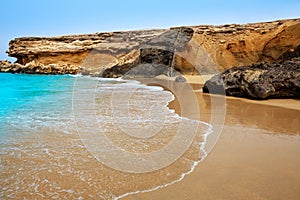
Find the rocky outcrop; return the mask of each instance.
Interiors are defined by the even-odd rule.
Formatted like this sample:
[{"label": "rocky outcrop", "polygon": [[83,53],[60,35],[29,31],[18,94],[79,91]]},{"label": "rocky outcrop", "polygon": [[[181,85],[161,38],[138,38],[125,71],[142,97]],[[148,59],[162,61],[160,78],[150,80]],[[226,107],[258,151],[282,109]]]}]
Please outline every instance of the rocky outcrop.
[{"label": "rocky outcrop", "polygon": [[30,62],[25,65],[24,65],[17,63],[12,63],[6,60],[2,60],[4,61],[0,61],[0,72],[18,73],[37,74],[76,74],[80,71],[79,67],[68,64],[53,64],[45,65],[41,63],[35,63],[34,61]]},{"label": "rocky outcrop", "polygon": [[34,63],[38,70],[27,69],[23,69],[23,72],[33,72],[45,69],[37,66],[56,66],[53,72],[57,73],[56,68],[72,68],[72,72],[108,77],[117,77],[126,75],[131,76],[147,76],[151,77],[160,73],[166,74],[169,76],[177,76],[176,72],[183,74],[211,74],[231,68],[233,66],[244,66],[259,62],[279,62],[288,54],[294,51],[300,44],[300,19],[292,19],[288,20],[280,20],[273,22],[257,23],[240,25],[236,24],[231,24],[219,26],[210,26],[206,25],[185,27],[177,27],[168,29],[133,31],[89,34],[54,37],[32,37],[16,38],[9,43],[8,55],[17,58],[16,63],[20,64],[24,66],[29,63]]},{"label": "rocky outcrop", "polygon": [[250,66],[238,67],[234,67],[216,75],[206,82],[203,88],[204,92],[219,94],[224,94],[231,96],[252,98],[253,99],[282,98],[288,97],[299,98],[300,96],[300,57],[281,63],[266,63],[254,64]]},{"label": "rocky outcrop", "polygon": [[161,75],[175,76],[179,74],[176,70],[176,68],[174,60],[176,56],[176,52],[182,52],[186,47],[188,43],[192,38],[194,32],[193,29],[186,27],[172,29],[163,33],[158,36],[141,43],[137,51],[136,56],[131,62],[123,63],[119,63],[114,66],[103,71],[102,76],[105,77],[113,77],[124,76],[132,78],[135,77],[153,77]]}]

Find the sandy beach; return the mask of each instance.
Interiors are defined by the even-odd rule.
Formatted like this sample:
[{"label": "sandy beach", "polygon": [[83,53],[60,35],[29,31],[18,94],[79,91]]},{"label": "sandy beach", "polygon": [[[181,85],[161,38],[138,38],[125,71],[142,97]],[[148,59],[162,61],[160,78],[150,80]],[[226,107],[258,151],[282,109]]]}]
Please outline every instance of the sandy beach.
[{"label": "sandy beach", "polygon": [[[115,82],[108,84],[101,83],[96,93],[92,92],[95,97],[86,96],[87,86],[94,88],[99,80],[81,77],[77,81],[77,91],[73,96],[73,104],[77,106],[72,115],[71,108],[67,109],[71,97],[62,92],[60,96],[53,95],[34,105],[40,109],[22,113],[23,120],[10,120],[4,127],[19,134],[11,135],[1,146],[0,199],[44,199],[49,197],[59,199],[205,199],[299,199],[300,167],[299,155],[300,151],[300,117],[299,100],[293,99],[258,101],[200,93],[202,84],[177,83],[171,80],[153,79],[139,80],[145,84],[164,87],[165,91],[156,87],[146,87],[135,81],[129,81],[125,88]],[[191,140],[187,149],[169,164],[146,172],[136,173],[115,169],[102,161],[96,156],[106,154],[109,161],[118,161],[118,166],[133,167],[137,166],[137,160],[123,159],[127,156],[104,153],[111,152],[111,147],[102,148],[107,151],[100,151],[103,141],[102,132],[117,146],[121,146],[128,152],[143,152],[159,150],[178,139],[177,146],[170,152],[166,152],[150,163],[156,163],[172,156],[185,141]],[[114,116],[120,121],[127,108],[124,103],[124,94],[129,94],[132,104],[129,114],[131,118],[147,114],[154,102],[161,106],[155,111],[153,119],[154,129],[162,121],[163,125],[153,137],[138,139],[119,129],[120,124],[113,120]],[[57,106],[57,98],[61,98],[61,106],[66,108],[52,118],[49,106]],[[123,120],[125,126],[136,128],[139,124],[132,124],[125,114]],[[153,130],[137,128],[137,133],[148,134]],[[25,121],[26,117],[39,119],[39,124]],[[95,107],[87,101],[96,99]],[[93,147],[100,152],[93,152],[87,147]],[[47,123],[50,117],[53,121],[53,126]],[[64,80],[63,84],[73,84]],[[113,93],[107,87],[114,88]],[[27,117],[26,113],[35,114]],[[163,114],[164,118],[160,118],[159,113]],[[167,105],[177,113],[169,110]],[[196,135],[188,135],[194,131]],[[137,168],[144,170],[145,166]],[[211,129],[214,131],[207,136]],[[146,104],[138,109],[142,103]],[[112,109],[112,105],[119,106]]]},{"label": "sandy beach", "polygon": [[[250,100],[230,97],[226,97],[226,114],[220,137],[216,144],[205,160],[198,165],[192,173],[188,175],[181,181],[165,188],[150,192],[127,196],[123,199],[202,199],[206,200],[225,199],[231,200],[236,199],[300,199],[300,193],[300,101],[296,99],[275,99],[263,101]],[[194,119],[200,119],[206,122],[211,122],[212,116],[210,104],[211,95],[199,92],[200,85],[193,85],[194,90],[199,104],[200,113],[194,113],[195,108],[186,108],[194,105],[188,99],[193,99],[192,95],[182,91],[185,101],[178,102],[178,95],[176,100],[172,102],[168,105],[179,113],[182,111],[181,107],[185,107],[185,116]],[[173,90],[177,90],[173,83],[168,83],[164,82],[162,85],[168,85],[169,89]]]},{"label": "sandy beach", "polygon": [[2,1],[0,51],[0,200],[159,200],[300,200],[300,18],[299,14],[300,0],[280,1],[169,1],[64,1],[52,0],[42,4],[35,1]]}]

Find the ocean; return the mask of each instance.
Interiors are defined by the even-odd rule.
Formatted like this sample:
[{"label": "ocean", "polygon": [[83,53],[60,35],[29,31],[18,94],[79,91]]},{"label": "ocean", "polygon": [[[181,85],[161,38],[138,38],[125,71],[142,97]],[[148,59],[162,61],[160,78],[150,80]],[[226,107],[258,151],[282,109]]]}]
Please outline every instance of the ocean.
[{"label": "ocean", "polygon": [[207,135],[211,132],[212,126],[206,123],[181,117],[168,107],[169,102],[173,101],[175,97],[172,93],[157,86],[146,86],[135,80],[107,79],[80,76],[62,75],[33,75],[0,73],[0,156],[0,199],[117,199],[131,194],[159,189],[167,186],[183,179],[185,175],[193,171],[194,167],[205,158],[206,154],[204,150]]}]

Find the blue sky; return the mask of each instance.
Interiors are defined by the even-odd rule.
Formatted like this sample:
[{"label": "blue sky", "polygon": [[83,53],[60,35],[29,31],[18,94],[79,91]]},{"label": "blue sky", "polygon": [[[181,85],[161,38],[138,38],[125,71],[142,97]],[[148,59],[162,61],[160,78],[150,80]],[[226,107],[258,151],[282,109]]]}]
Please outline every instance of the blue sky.
[{"label": "blue sky", "polygon": [[1,0],[0,24],[1,28],[0,35],[0,59],[8,59],[5,52],[8,48],[8,42],[15,37],[32,36],[53,36],[69,34],[89,33],[98,32],[120,30],[142,29],[155,28],[167,28],[172,26],[187,25],[212,24],[244,23],[264,21],[269,21],[288,18],[300,18],[300,0],[272,0],[274,1],[252,0],[194,0],[177,1],[175,0],[153,0],[149,1],[137,0],[125,0],[121,1],[111,0],[81,0]]}]

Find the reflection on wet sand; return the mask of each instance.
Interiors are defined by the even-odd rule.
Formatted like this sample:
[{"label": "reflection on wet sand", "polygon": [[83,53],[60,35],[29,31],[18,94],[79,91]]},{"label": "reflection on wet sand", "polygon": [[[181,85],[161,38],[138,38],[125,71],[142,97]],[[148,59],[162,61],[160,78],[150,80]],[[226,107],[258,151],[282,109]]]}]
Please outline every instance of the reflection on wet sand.
[{"label": "reflection on wet sand", "polygon": [[[166,188],[149,193],[139,194],[126,197],[125,200],[138,199],[148,200],[153,199],[207,199],[211,200],[218,199],[230,200],[249,199],[259,200],[264,199],[289,199],[298,200],[300,188],[300,161],[299,157],[300,149],[300,101],[292,99],[260,101],[248,100],[230,97],[226,97],[226,116],[225,123],[222,129],[222,133],[217,143],[207,157],[200,165],[195,168],[194,172],[178,183]],[[212,103],[211,95],[199,92],[199,84],[195,89],[199,104],[200,114],[194,113],[191,107],[191,112],[185,115],[193,119],[198,118],[204,121],[211,122],[213,113],[210,112]],[[179,113],[182,106],[190,106],[188,101],[189,95],[185,94],[186,101],[184,105],[175,100],[168,105]],[[215,95],[213,96],[217,98],[222,98]]]},{"label": "reflection on wet sand", "polygon": [[[291,99],[251,100],[247,100],[240,98],[226,97],[226,115],[226,119],[225,123],[228,125],[244,125],[248,127],[258,128],[271,131],[277,134],[291,134],[295,135],[300,133],[300,100]],[[198,91],[202,88],[202,84],[191,84],[196,94],[199,105],[199,116],[194,115],[191,111],[187,117],[194,119],[195,118],[200,118],[200,120],[210,123],[212,113],[211,102],[212,98],[223,98],[223,96],[206,94]],[[191,106],[190,102],[180,102],[176,99],[169,104],[170,108],[176,110],[179,114],[182,106],[187,107]],[[181,95],[185,95],[186,99],[190,99],[187,93]]]},{"label": "reflection on wet sand", "polygon": [[[299,110],[258,104],[254,101],[250,102],[232,98],[226,98],[226,115],[221,111],[225,105],[216,105],[215,110],[220,112],[212,113],[212,99],[210,95],[199,92],[194,93],[186,89],[186,84],[165,83],[155,82],[151,84],[161,85],[167,90],[172,91],[176,97],[168,106],[184,117],[205,121],[210,123],[213,117],[220,119],[220,125],[225,121],[221,137],[216,146],[206,159],[188,176],[181,180],[183,173],[189,172],[194,165],[203,155],[198,145],[204,140],[200,136],[182,157],[168,167],[152,172],[140,174],[126,173],[110,168],[102,164],[85,148],[77,134],[67,134],[44,129],[34,133],[25,135],[17,142],[1,146],[0,184],[1,190],[0,199],[43,199],[47,198],[54,199],[110,199],[122,195],[139,191],[155,189],[165,186],[177,180],[181,181],[168,187],[152,192],[126,196],[125,199],[200,199],[246,199],[276,199],[273,197],[292,199],[299,197],[299,168],[300,164],[299,155],[299,141],[300,119]],[[125,148],[116,135],[110,134],[112,140]],[[223,97],[215,96],[214,98],[222,100]],[[134,151],[131,145],[129,151]],[[281,187],[283,191],[275,189]],[[290,102],[287,98],[286,103]]]},{"label": "reflection on wet sand", "polygon": [[[14,132],[19,131],[18,138],[11,143],[1,144],[1,157],[0,186],[1,188],[0,199],[46,199],[111,199],[131,193],[157,189],[181,180],[185,174],[191,172],[197,163],[205,157],[205,153],[202,148],[204,144],[204,135],[207,131],[208,126],[204,124],[198,124],[198,131],[191,145],[187,150],[180,158],[170,165],[161,169],[145,173],[128,173],[116,170],[105,165],[98,161],[94,155],[84,146],[82,139],[76,132],[75,127],[75,121],[68,131],[61,131],[52,132],[51,127],[40,127],[29,133],[25,134],[21,127],[17,128]],[[100,116],[99,124],[103,120],[105,114],[105,129],[112,142],[130,152],[139,152],[154,151],[171,141],[182,119],[178,117],[171,118],[174,113],[169,112],[170,118],[165,124],[165,127],[154,137],[152,137],[146,141],[129,138],[114,124],[110,122],[111,111],[107,110],[108,106],[111,101],[111,96],[96,95],[96,115]],[[94,107],[89,108],[86,104],[82,105],[77,104],[77,109],[83,108],[80,113],[85,114],[84,110],[90,112],[95,112]],[[160,95],[159,91],[155,94],[151,92],[144,91],[140,94],[149,95],[149,100],[157,101],[156,95]],[[130,111],[134,113],[138,112],[141,116],[143,108],[132,109]],[[93,136],[93,141],[97,142],[97,131]],[[134,93],[132,101],[140,93]],[[162,98],[163,105],[166,105],[166,99]],[[185,127],[186,132],[187,130],[194,127]],[[141,123],[135,123],[136,126],[141,126]],[[130,165],[136,165],[133,161]],[[113,158],[116,159],[127,159],[125,158]],[[189,121],[193,120],[183,119]]]}]

